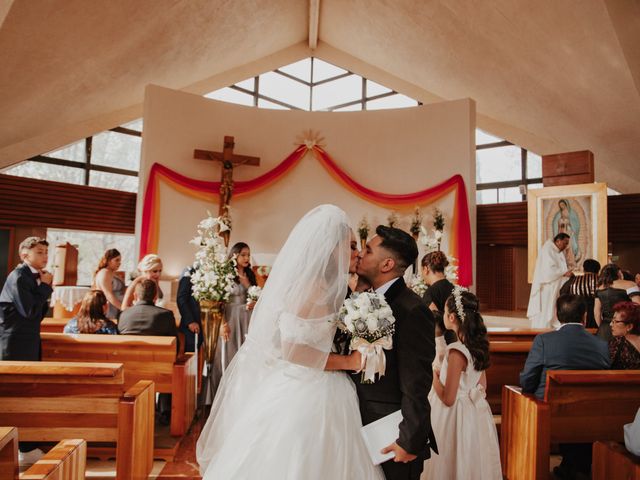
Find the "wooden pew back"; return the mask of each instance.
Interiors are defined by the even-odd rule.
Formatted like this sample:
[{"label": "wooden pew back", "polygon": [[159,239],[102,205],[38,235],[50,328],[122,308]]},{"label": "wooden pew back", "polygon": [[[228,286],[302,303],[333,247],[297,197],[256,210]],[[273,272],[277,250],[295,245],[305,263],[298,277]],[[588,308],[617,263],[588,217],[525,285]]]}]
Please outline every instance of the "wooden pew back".
[{"label": "wooden pew back", "polygon": [[17,480],[19,472],[18,459],[18,437],[17,428],[13,427],[0,427],[0,480]]},{"label": "wooden pew back", "polygon": [[493,415],[499,415],[502,411],[502,390],[504,385],[519,385],[519,375],[523,368],[527,357],[532,345],[532,341],[490,341],[490,367],[486,370],[487,384],[487,401],[489,402]]},{"label": "wooden pew back", "polygon": [[43,457],[20,476],[20,480],[81,480],[85,478],[87,446],[86,441],[79,439],[67,439],[61,441],[48,452]]}]

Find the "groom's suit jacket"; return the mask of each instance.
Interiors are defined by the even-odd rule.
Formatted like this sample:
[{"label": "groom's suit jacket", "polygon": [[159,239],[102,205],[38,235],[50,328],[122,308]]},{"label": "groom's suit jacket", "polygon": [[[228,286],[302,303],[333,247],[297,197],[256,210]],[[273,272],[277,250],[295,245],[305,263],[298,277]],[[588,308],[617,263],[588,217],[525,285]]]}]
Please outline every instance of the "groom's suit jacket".
[{"label": "groom's suit jacket", "polygon": [[435,354],[435,322],[432,314],[419,296],[409,289],[402,278],[397,278],[384,295],[395,316],[395,330],[392,349],[384,351],[386,359],[386,374],[371,384],[362,384],[359,373],[351,375],[357,389],[363,424],[368,424],[401,408],[403,418],[397,444],[410,453],[418,456],[417,462],[430,458],[430,450],[438,451],[430,420],[430,407],[427,397],[432,384],[432,364]]}]

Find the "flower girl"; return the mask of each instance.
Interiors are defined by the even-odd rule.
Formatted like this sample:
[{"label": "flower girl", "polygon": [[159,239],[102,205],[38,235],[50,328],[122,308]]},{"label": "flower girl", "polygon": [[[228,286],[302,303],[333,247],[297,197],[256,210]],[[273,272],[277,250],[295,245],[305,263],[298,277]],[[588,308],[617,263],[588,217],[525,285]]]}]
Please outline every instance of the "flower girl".
[{"label": "flower girl", "polygon": [[447,329],[455,331],[460,340],[447,346],[442,370],[434,372],[433,387],[429,395],[432,425],[438,444],[439,454],[426,461],[421,479],[476,479],[480,480],[502,479],[497,434],[491,411],[485,397],[486,377],[484,370],[489,367],[489,345],[486,328],[478,310],[479,302],[476,296],[457,285],[445,303],[444,322]]}]

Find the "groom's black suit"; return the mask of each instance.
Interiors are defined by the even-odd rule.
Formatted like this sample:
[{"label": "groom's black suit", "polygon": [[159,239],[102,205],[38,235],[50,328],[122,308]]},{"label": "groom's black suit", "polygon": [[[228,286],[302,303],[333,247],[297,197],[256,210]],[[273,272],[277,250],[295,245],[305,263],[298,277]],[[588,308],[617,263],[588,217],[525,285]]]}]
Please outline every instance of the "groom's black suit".
[{"label": "groom's black suit", "polygon": [[363,425],[365,425],[401,409],[403,418],[397,444],[409,453],[417,455],[417,459],[406,464],[389,461],[382,464],[386,480],[418,480],[423,468],[424,460],[430,457],[432,448],[437,454],[437,447],[430,420],[430,406],[427,398],[432,382],[432,364],[435,354],[435,322],[433,316],[419,296],[409,289],[402,278],[398,278],[385,293],[385,297],[391,308],[396,321],[392,349],[384,351],[386,359],[386,368],[385,375],[371,384],[361,384],[359,373],[351,375],[357,389]]}]

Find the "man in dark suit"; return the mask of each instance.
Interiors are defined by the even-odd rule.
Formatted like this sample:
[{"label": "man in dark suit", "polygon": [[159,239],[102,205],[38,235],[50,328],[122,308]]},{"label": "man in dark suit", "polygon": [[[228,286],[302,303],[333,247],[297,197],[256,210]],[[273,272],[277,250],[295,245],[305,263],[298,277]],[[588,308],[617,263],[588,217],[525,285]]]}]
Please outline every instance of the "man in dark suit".
[{"label": "man in dark suit", "polygon": [[[28,237],[19,245],[19,255],[23,262],[12,271],[7,278],[0,295],[0,360],[40,361],[41,355],[40,325],[48,309],[48,300],[52,292],[52,275],[44,270],[48,261],[48,243],[45,239],[37,237]],[[19,460],[21,465],[34,464],[44,453],[30,442],[19,442]]]},{"label": "man in dark suit", "polygon": [[[153,303],[157,293],[157,284],[151,280],[144,280],[136,285],[134,292],[135,304],[121,313],[118,323],[118,329],[121,334],[160,336],[177,336],[176,322],[172,311],[157,306]],[[171,394],[161,393],[158,396],[158,421],[163,425],[170,424],[171,402]]]},{"label": "man in dark suit", "polygon": [[183,333],[185,338],[185,352],[195,352],[195,334],[199,334],[198,341],[198,347],[202,344],[203,338],[201,334],[201,315],[199,303],[192,295],[191,275],[194,271],[193,267],[187,267],[182,273],[178,284],[177,299],[176,299],[181,318],[180,320],[179,331]]},{"label": "man in dark suit", "polygon": [[376,292],[384,294],[396,320],[392,349],[384,351],[386,359],[386,374],[371,384],[362,384],[358,373],[352,376],[357,388],[363,424],[368,424],[401,409],[403,419],[399,426],[399,438],[382,452],[394,452],[395,458],[381,464],[387,480],[418,480],[422,471],[425,459],[430,458],[432,448],[437,454],[437,447],[430,420],[430,407],[427,397],[432,381],[432,363],[435,355],[434,318],[420,297],[407,287],[402,277],[406,269],[415,262],[418,252],[415,240],[407,233],[399,229],[380,225],[376,230],[376,235],[368,242],[359,262],[357,272]]},{"label": "man in dark suit", "polygon": [[[597,370],[611,368],[607,342],[587,332],[584,327],[587,316],[585,303],[578,295],[560,295],[556,302],[556,315],[561,324],[557,330],[536,336],[528,356],[523,371],[519,374],[523,393],[534,393],[537,398],[543,399],[548,370]],[[563,444],[560,445],[563,458],[561,465],[553,470],[560,478],[575,478],[577,472],[587,475],[591,464],[591,444]]]}]

